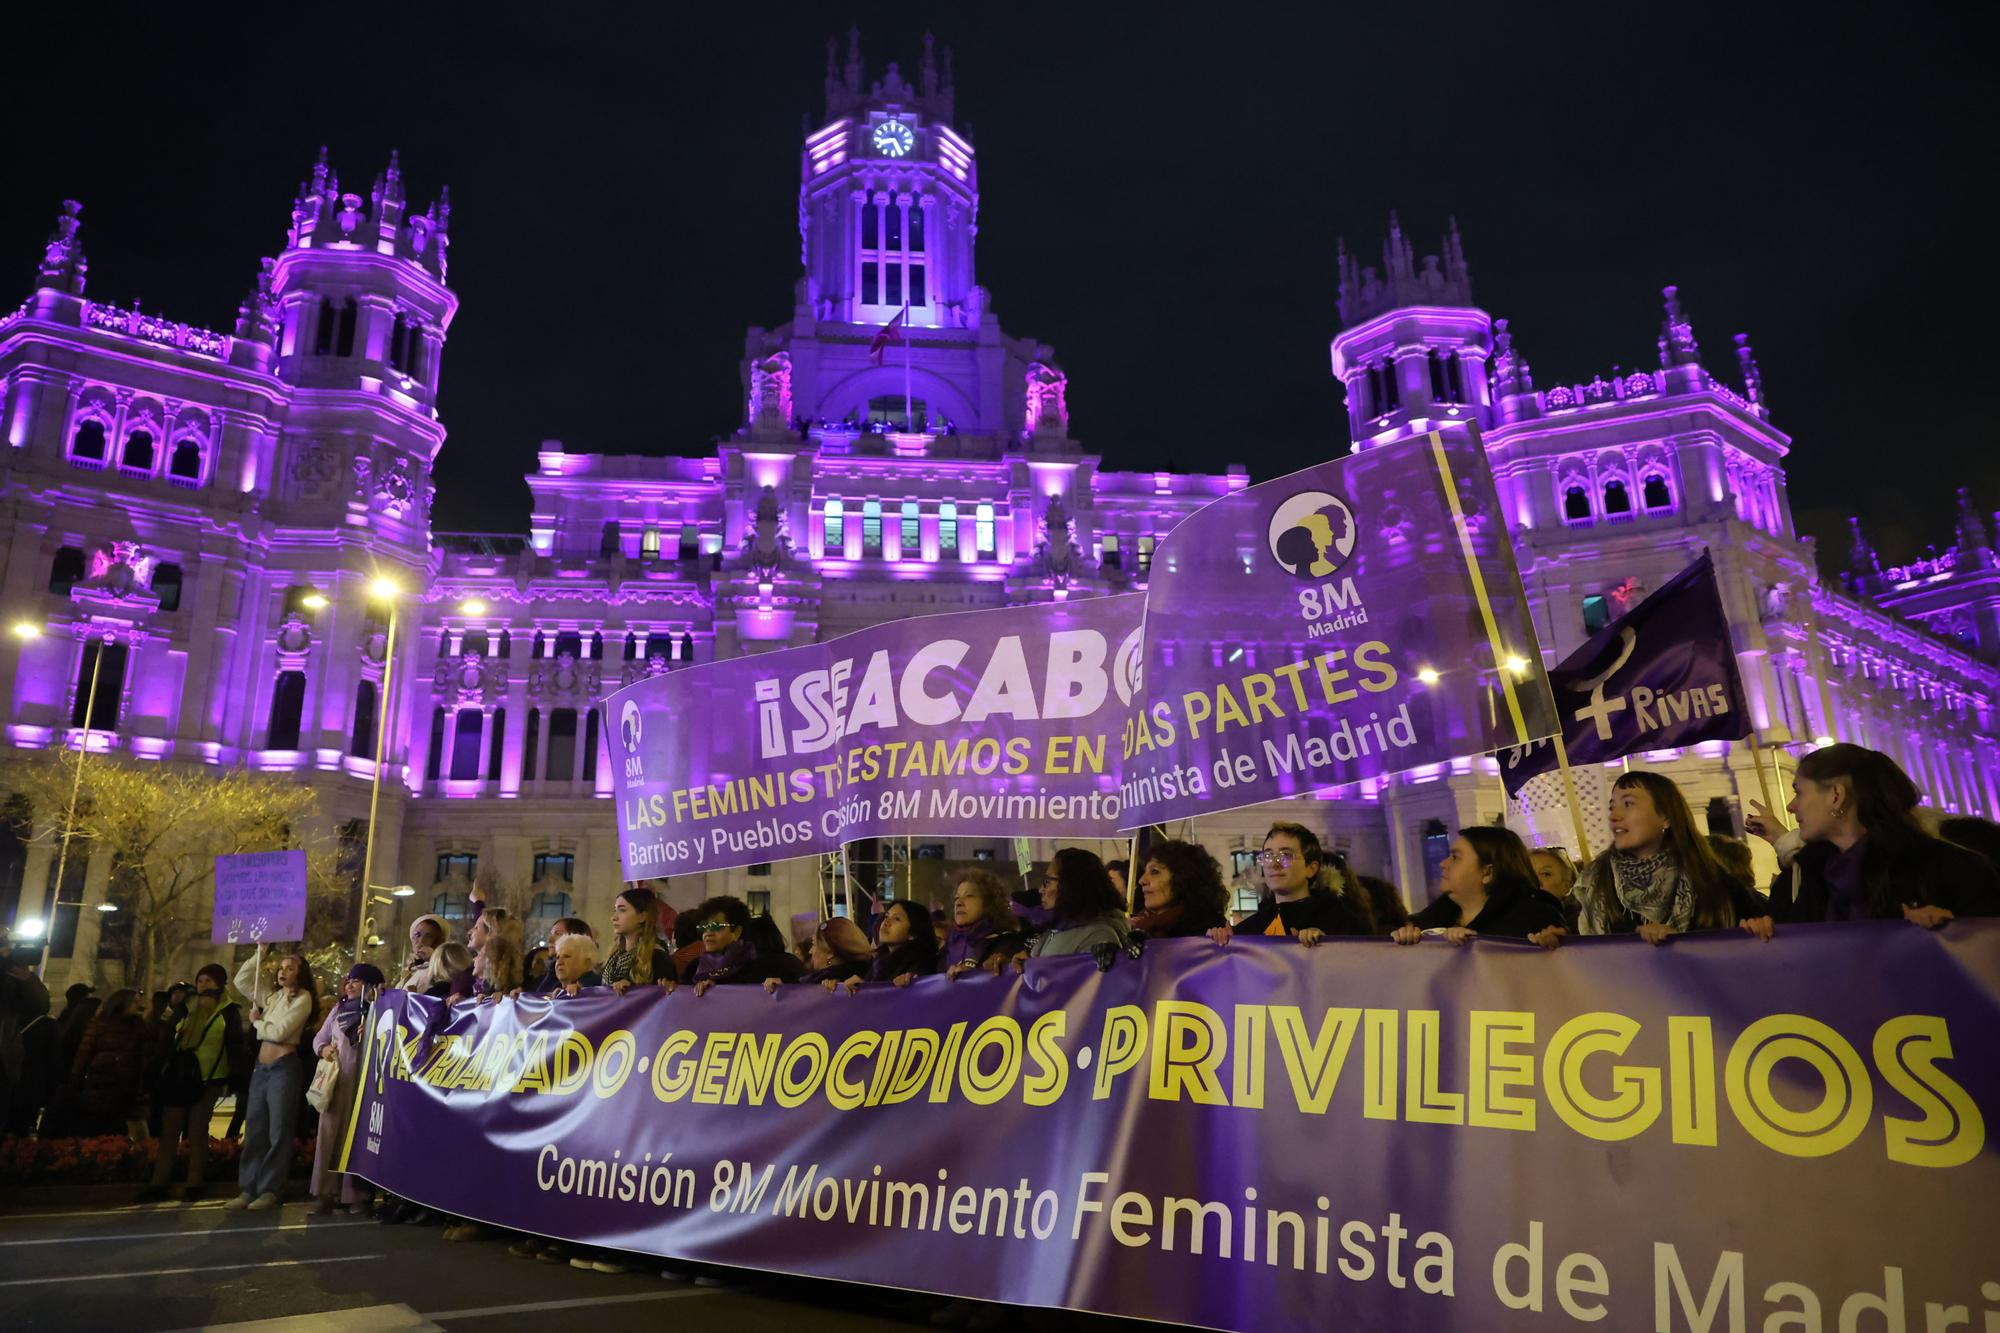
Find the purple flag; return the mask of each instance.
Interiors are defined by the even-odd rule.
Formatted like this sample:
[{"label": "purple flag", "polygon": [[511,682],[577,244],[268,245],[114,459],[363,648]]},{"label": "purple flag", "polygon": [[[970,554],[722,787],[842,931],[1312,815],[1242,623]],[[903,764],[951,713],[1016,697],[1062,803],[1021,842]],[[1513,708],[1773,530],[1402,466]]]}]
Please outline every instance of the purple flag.
[{"label": "purple flag", "polygon": [[[1563,726],[1564,742],[1571,764],[1600,763],[1643,751],[1686,746],[1703,740],[1740,739],[1752,730],[1729,629],[1710,554],[1706,552],[1624,616],[1602,628],[1549,674]],[[1554,744],[1542,741],[1509,750],[1502,759],[1502,778],[1511,797],[1536,775],[1559,767]]]},{"label": "purple flag", "polygon": [[1208,505],[1173,530],[1155,553],[1147,596],[1142,701],[1127,729],[1121,791],[1128,828],[1261,803],[1546,737],[1557,726],[1512,548],[1477,432],[1469,430],[1381,446],[1239,492]]},{"label": "purple flag", "polygon": [[628,881],[827,853],[862,838],[947,833],[958,836],[1105,838],[1118,837],[1118,749],[1136,676],[1142,598],[1134,594],[893,621],[821,644],[708,664],[643,680],[606,700],[624,872]]},{"label": "purple flag", "polygon": [[430,1208],[512,1230],[697,1261],[1220,1329],[1398,1330],[1960,1328],[1993,1309],[2000,1175],[2000,923],[1962,920],[1937,933],[1896,922],[1786,927],[1768,944],[1733,931],[1686,935],[1659,949],[1630,937],[1576,941],[1551,954],[1514,942],[1333,941],[1310,951],[1282,941],[1162,940],[1100,974],[1089,957],[1034,959],[1023,977],[928,978],[835,995],[810,986],[588,992],[454,1008],[392,990],[372,1009],[339,1167]]}]

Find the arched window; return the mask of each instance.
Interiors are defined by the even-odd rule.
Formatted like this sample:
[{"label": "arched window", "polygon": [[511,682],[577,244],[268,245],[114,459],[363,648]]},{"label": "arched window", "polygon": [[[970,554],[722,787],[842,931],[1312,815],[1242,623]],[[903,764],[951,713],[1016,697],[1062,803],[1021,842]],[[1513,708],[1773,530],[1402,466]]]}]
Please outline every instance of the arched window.
[{"label": "arched window", "polygon": [[202,451],[198,442],[191,438],[184,437],[175,445],[171,458],[168,478],[175,484],[190,488],[198,485],[201,479],[202,467]]},{"label": "arched window", "polygon": [[1630,497],[1624,481],[1614,479],[1606,483],[1603,490],[1604,510],[1607,516],[1630,514],[1632,507]]},{"label": "arched window", "polygon": [[496,707],[493,711],[487,780],[497,782],[501,780],[506,732],[506,712],[504,707]]},{"label": "arched window", "polygon": [[451,656],[452,636],[451,632],[448,628],[440,631],[437,654],[441,658]]},{"label": "arched window", "polygon": [[1649,511],[1663,511],[1672,508],[1672,495],[1667,482],[1663,476],[1656,474],[1648,474],[1642,481],[1642,497],[1645,508]]},{"label": "arched window", "polygon": [[357,309],[355,300],[349,297],[338,309],[338,329],[336,337],[335,355],[342,357],[351,357],[354,353]]},{"label": "arched window", "polygon": [[576,775],[577,719],[576,709],[554,709],[550,714],[547,775],[551,781],[570,782]]},{"label": "arched window", "polygon": [[845,542],[845,515],[843,502],[838,498],[828,498],[824,504],[824,550],[831,555],[843,554]]},{"label": "arched window", "polygon": [[483,716],[479,708],[458,709],[454,724],[450,776],[453,781],[477,780],[480,772],[480,753],[483,725]]},{"label": "arched window", "polygon": [[540,660],[544,658],[546,653],[546,641],[544,633],[538,630],[534,635],[531,645],[531,659]]},{"label": "arched window", "polygon": [[351,731],[349,753],[354,756],[372,760],[374,756],[379,696],[374,681],[363,680],[357,685],[353,725]]},{"label": "arched window", "polygon": [[638,635],[634,632],[628,632],[624,639],[623,652],[623,660],[628,662],[636,660],[638,656]]},{"label": "arched window", "polygon": [[73,434],[70,453],[73,462],[85,464],[94,463],[100,465],[105,461],[107,449],[107,431],[104,422],[90,417],[80,423]]},{"label": "arched window", "polygon": [[583,781],[595,782],[599,763],[599,752],[601,747],[599,711],[594,708],[586,712],[585,740],[583,754]]},{"label": "arched window", "polygon": [[299,746],[306,682],[303,671],[285,671],[279,673],[274,687],[266,749],[282,751],[296,751]]},{"label": "arched window", "polygon": [[432,781],[439,780],[442,771],[446,728],[446,711],[441,705],[433,709],[426,768],[427,778]]},{"label": "arched window", "polygon": [[313,351],[315,355],[329,355],[332,351],[336,322],[335,309],[330,299],[323,299],[319,302],[315,327]]},{"label": "arched window", "polygon": [[1589,495],[1582,485],[1572,485],[1565,491],[1564,506],[1565,518],[1572,523],[1587,522],[1592,516]]},{"label": "arched window", "polygon": [[460,647],[461,654],[478,654],[482,659],[490,655],[490,641],[487,632],[483,630],[467,630],[463,636]]},{"label": "arched window", "polygon": [[525,731],[523,755],[522,781],[527,782],[537,780],[540,775],[537,767],[540,715],[540,710],[531,708],[528,712]]},{"label": "arched window", "polygon": [[604,651],[603,637],[601,632],[594,631],[590,637],[589,646],[589,660],[602,660]]},{"label": "arched window", "polygon": [[183,581],[183,570],[177,563],[162,563],[155,568],[150,583],[151,589],[160,600],[160,612],[177,612],[181,600]]},{"label": "arched window", "polygon": [[694,646],[691,633],[684,632],[680,639],[679,650],[679,658],[684,662],[691,662],[694,655]]},{"label": "arched window", "polygon": [[155,454],[155,442],[152,433],[144,429],[135,429],[126,436],[121,458],[121,465],[129,469],[150,472],[154,466]]},{"label": "arched window", "polygon": [[75,584],[82,581],[85,575],[85,557],[82,549],[72,546],[63,546],[56,552],[52,562],[47,591],[61,595],[67,595]]},{"label": "arched window", "polygon": [[573,660],[583,660],[581,631],[568,630],[557,633],[554,643],[553,656],[560,657],[567,653]]},{"label": "arched window", "polygon": [[499,634],[496,656],[503,660],[511,658],[511,635],[509,630],[503,628]]},{"label": "arched window", "polygon": [[1371,408],[1375,416],[1386,415],[1396,410],[1399,404],[1394,363],[1392,359],[1386,359],[1371,366],[1367,370]]}]

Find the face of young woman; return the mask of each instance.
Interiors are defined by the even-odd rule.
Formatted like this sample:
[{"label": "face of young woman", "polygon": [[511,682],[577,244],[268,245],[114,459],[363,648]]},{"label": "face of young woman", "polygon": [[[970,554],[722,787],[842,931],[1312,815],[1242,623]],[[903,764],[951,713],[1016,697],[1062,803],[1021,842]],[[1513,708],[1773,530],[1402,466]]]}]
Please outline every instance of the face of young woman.
[{"label": "face of young woman", "polygon": [[1264,843],[1260,861],[1265,883],[1274,893],[1295,895],[1306,890],[1310,886],[1311,872],[1298,839],[1291,834],[1272,834]]},{"label": "face of young woman", "polygon": [[358,978],[349,977],[342,982],[341,993],[343,999],[351,1000],[361,998],[365,991],[365,983]]},{"label": "face of young woman", "polygon": [[641,923],[641,914],[621,896],[615,900],[612,916],[613,929],[619,935],[629,937],[636,933]]},{"label": "face of young woman", "polygon": [[1550,894],[1559,898],[1565,896],[1568,891],[1562,866],[1555,854],[1547,852],[1533,852],[1530,857],[1541,887]]},{"label": "face of young woman", "polygon": [[962,928],[969,928],[978,922],[984,914],[984,904],[977,888],[969,880],[958,885],[954,892],[953,903],[953,923]]},{"label": "face of young woman", "polygon": [[286,988],[295,988],[299,984],[300,976],[298,961],[295,957],[288,956],[281,960],[278,967],[277,979],[279,986]]},{"label": "face of young woman", "polygon": [[816,936],[811,942],[810,951],[810,967],[815,970],[831,967],[834,963],[834,957],[824,938]]},{"label": "face of young woman", "polygon": [[1840,812],[1849,801],[1844,785],[1838,781],[1822,782],[1802,776],[1794,778],[1794,795],[1787,808],[1796,820],[1800,835],[1808,841],[1826,840],[1841,823]]},{"label": "face of young woman", "polygon": [[1140,876],[1140,884],[1143,896],[1144,907],[1149,911],[1161,910],[1171,903],[1173,894],[1171,872],[1157,861],[1148,860]]},{"label": "face of young woman", "polygon": [[707,952],[719,953],[727,949],[741,938],[742,930],[719,916],[703,923],[700,928],[703,947]]},{"label": "face of young woman", "polygon": [[1060,882],[1055,865],[1051,864],[1039,887],[1040,905],[1047,910],[1053,910],[1056,905]]},{"label": "face of young woman", "polygon": [[1662,846],[1669,830],[1669,826],[1656,807],[1650,794],[1642,787],[1613,787],[1608,806],[1608,813],[1613,845],[1618,851],[1644,855],[1654,854]]},{"label": "face of young woman", "polygon": [[900,908],[893,908],[887,911],[879,923],[877,941],[882,946],[896,946],[909,942],[912,936],[911,924],[904,910]]},{"label": "face of young woman", "polygon": [[1439,870],[1439,887],[1442,892],[1456,897],[1484,892],[1491,876],[1490,868],[1481,866],[1475,850],[1467,839],[1457,836],[1452,842]]},{"label": "face of young woman", "polygon": [[481,949],[492,931],[488,920],[484,916],[474,924],[468,936],[468,948],[476,955]]}]

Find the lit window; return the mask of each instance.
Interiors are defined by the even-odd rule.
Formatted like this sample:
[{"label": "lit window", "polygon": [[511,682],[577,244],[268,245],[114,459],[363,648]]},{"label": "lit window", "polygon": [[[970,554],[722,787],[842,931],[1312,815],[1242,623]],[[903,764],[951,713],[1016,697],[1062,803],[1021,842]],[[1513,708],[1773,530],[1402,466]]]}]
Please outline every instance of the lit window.
[{"label": "lit window", "polygon": [[643,531],[641,545],[641,558],[646,559],[657,559],[660,554],[660,534],[657,527],[648,525]]},{"label": "lit window", "polygon": [[1100,541],[1100,562],[1106,568],[1115,569],[1120,567],[1119,538],[1114,534],[1107,534]]},{"label": "lit window", "polygon": [[870,499],[864,502],[862,535],[864,555],[879,555],[882,548],[882,518],[880,501]]},{"label": "lit window", "polygon": [[1155,538],[1151,536],[1141,536],[1138,543],[1138,572],[1142,578],[1149,576],[1155,546]]},{"label": "lit window", "polygon": [[925,400],[918,398],[907,399],[900,395],[874,397],[868,402],[867,419],[869,424],[897,429],[910,428],[923,429],[928,421],[928,406]]},{"label": "lit window", "polygon": [[455,854],[440,854],[436,859],[436,881],[441,882],[448,879],[454,874],[460,874],[469,881],[475,878],[478,858],[476,853],[459,853]]},{"label": "lit window", "polygon": [[898,557],[917,557],[921,551],[920,533],[921,529],[920,508],[916,501],[904,501],[901,506],[900,513]]},{"label": "lit window", "polygon": [[[548,878],[553,877],[567,883],[574,882],[574,853],[546,853],[536,855],[533,859],[533,883],[539,883]],[[555,915],[568,915],[567,908]]]},{"label": "lit window", "polygon": [[941,552],[948,557],[955,556],[958,550],[958,514],[955,502],[946,501],[939,505],[939,543]]},{"label": "lit window", "polygon": [[1610,616],[1608,599],[1602,595],[1595,594],[1584,597],[1582,605],[1582,614],[1585,633],[1595,633],[1604,628],[1609,622]]},{"label": "lit window", "polygon": [[920,198],[884,194],[865,199],[859,205],[859,244],[857,248],[858,290],[862,307],[873,307],[864,317],[884,321],[907,303],[914,308],[928,303],[925,230]]},{"label": "lit window", "polygon": [[682,524],[679,534],[678,555],[679,560],[692,562],[698,560],[700,553],[700,529],[694,524]]},{"label": "lit window", "polygon": [[990,503],[980,503],[976,509],[975,526],[976,550],[980,559],[993,559],[996,553],[994,510]]},{"label": "lit window", "polygon": [[824,550],[830,554],[841,554],[845,545],[845,523],[843,502],[836,498],[829,498],[824,504]]}]

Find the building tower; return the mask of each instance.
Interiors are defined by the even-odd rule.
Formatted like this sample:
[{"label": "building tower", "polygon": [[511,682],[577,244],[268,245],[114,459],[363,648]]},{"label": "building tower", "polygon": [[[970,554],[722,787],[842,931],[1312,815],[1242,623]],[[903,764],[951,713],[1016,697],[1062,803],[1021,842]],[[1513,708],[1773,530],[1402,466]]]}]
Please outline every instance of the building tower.
[{"label": "building tower", "polygon": [[1486,366],[1492,350],[1492,321],[1473,305],[1469,272],[1455,220],[1450,223],[1439,253],[1419,259],[1392,212],[1380,267],[1358,265],[1340,242],[1338,307],[1341,329],[1331,344],[1333,372],[1346,389],[1350,436],[1357,449],[1381,444],[1456,422],[1485,422],[1490,402]]}]

